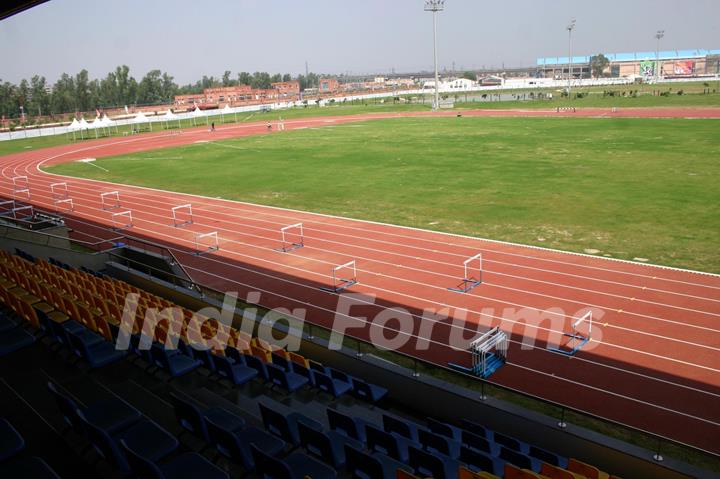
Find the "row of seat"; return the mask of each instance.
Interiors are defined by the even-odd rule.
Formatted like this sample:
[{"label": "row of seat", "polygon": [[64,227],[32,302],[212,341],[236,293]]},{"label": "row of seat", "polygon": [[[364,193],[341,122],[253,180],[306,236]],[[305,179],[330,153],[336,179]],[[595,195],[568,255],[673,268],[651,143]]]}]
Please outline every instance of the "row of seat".
[{"label": "row of seat", "polygon": [[[158,321],[147,313],[158,307],[173,308],[172,303],[160,301],[122,282],[60,267],[40,260],[34,263],[14,255],[0,254],[0,292],[3,302],[36,327],[45,328],[57,341],[69,346],[93,367],[98,367],[123,357],[125,352],[116,350],[110,340],[116,340],[121,331],[110,308],[104,307],[131,293],[137,294],[137,304],[142,303],[153,327],[147,331],[145,322],[135,321],[129,341],[130,349],[154,367],[160,367],[176,377],[203,365],[213,374],[240,385],[257,377],[290,393],[302,387],[313,387],[336,398],[349,393],[377,403],[388,391],[293,353],[276,348],[258,338],[232,328],[225,331],[230,341],[225,349],[213,348],[209,339],[218,335],[221,323],[203,322],[200,326],[182,309],[172,309],[180,326],[174,325],[172,316]],[[285,414],[283,429],[277,415],[261,403],[260,412],[266,429],[286,444],[305,447],[309,457],[313,456],[333,468],[346,467],[361,477],[369,466],[374,472],[367,477],[390,477],[399,470],[431,477],[495,477],[605,478],[609,476],[591,466],[561,457],[472,423],[455,426],[430,420],[423,426],[385,413],[382,426],[353,422],[355,430],[328,408],[329,431],[323,431],[322,426],[306,420],[292,420],[292,414]],[[266,467],[280,470],[301,460],[313,465],[298,455],[280,458],[268,447],[256,452],[249,446],[236,456],[245,467],[254,467],[256,459]],[[165,348],[173,329],[180,332],[176,349]],[[230,444],[218,445],[217,434],[205,440],[229,451]],[[194,340],[193,346],[206,340],[205,349],[187,346]],[[69,281],[84,285],[80,289],[67,286]],[[261,436],[250,428],[247,437]],[[374,476],[381,469],[383,476]]]}]

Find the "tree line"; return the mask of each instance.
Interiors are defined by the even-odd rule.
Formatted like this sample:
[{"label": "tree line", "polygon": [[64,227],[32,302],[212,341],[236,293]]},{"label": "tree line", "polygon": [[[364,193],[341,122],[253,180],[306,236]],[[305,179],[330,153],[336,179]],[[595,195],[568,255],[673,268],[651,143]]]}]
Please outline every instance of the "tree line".
[{"label": "tree line", "polygon": [[[88,71],[84,69],[75,75],[63,73],[57,81],[50,86],[44,76],[36,75],[29,79],[22,79],[17,85],[0,79],[0,115],[8,119],[17,119],[24,113],[28,119],[39,116],[50,116],[78,111],[90,111],[98,109],[136,105],[155,105],[171,103],[175,95],[200,93],[207,88],[235,86],[245,84],[257,89],[270,89],[272,83],[293,80],[290,74],[270,74],[266,72],[240,72],[234,78],[231,71],[225,71],[222,77],[206,76],[194,83],[180,86],[174,81],[174,77],[157,69],[149,71],[139,82],[131,75],[129,67],[123,64],[100,79],[90,79]],[[301,75],[296,77],[302,89],[318,86],[319,75],[310,72],[307,76]]]}]

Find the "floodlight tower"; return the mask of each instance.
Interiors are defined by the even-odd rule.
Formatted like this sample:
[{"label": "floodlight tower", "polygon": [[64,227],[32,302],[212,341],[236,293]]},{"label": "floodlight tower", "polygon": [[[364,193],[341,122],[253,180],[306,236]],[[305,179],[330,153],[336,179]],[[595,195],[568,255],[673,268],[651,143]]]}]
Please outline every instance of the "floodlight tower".
[{"label": "floodlight tower", "polygon": [[576,20],[572,19],[570,23],[566,28],[568,32],[568,48],[569,54],[568,59],[569,63],[568,68],[568,85],[567,89],[568,93],[568,98],[572,97],[571,96],[571,90],[572,68],[572,32],[575,28],[576,24]]},{"label": "floodlight tower", "polygon": [[656,46],[656,59],[655,78],[657,84],[661,76],[660,67],[659,51],[660,49],[660,41],[664,36],[664,30],[658,30],[655,35],[657,41]]},{"label": "floodlight tower", "polygon": [[432,12],[433,16],[433,43],[434,65],[434,74],[435,78],[434,85],[435,88],[434,97],[433,109],[439,109],[439,80],[437,56],[437,43],[436,39],[437,35],[436,20],[437,13],[444,10],[444,6],[445,0],[425,0],[424,10]]}]

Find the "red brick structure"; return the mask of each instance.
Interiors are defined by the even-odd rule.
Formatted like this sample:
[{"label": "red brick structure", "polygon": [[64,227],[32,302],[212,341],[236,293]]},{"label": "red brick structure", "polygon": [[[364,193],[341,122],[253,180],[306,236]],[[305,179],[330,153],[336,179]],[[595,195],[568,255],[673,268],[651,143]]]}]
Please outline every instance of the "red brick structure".
[{"label": "red brick structure", "polygon": [[291,98],[295,99],[299,97],[300,91],[300,83],[297,81],[288,81],[284,82],[272,83],[272,88],[276,91],[279,98]]},{"label": "red brick structure", "polygon": [[207,109],[222,108],[226,105],[235,106],[258,103],[260,101],[294,101],[300,98],[300,83],[295,81],[273,83],[271,89],[254,89],[248,85],[243,85],[228,87],[209,88],[198,94],[180,95],[175,96],[174,107],[183,110],[192,110],[196,105],[201,109]]},{"label": "red brick structure", "polygon": [[330,78],[321,78],[319,81],[319,86],[318,90],[320,94],[334,93],[339,91],[339,83],[336,79]]}]

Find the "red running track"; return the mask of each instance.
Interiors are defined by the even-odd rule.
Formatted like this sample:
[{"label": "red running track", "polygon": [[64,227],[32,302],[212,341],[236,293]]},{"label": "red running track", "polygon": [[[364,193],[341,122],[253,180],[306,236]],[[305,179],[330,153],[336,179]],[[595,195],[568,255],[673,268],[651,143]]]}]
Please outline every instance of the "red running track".
[{"label": "red running track", "polygon": [[[493,382],[719,454],[720,447],[720,276],[376,223],[171,192],[50,175],[40,171],[38,166],[249,135],[268,134],[265,122],[222,126],[212,133],[202,129],[91,141],[2,157],[1,196],[13,197],[12,177],[27,175],[33,204],[53,209],[50,183],[66,181],[76,209],[65,221],[83,238],[107,238],[112,213],[101,209],[99,193],[119,190],[123,209],[132,210],[134,222],[129,234],[162,243],[171,248],[194,280],[224,291],[238,291],[241,299],[251,292],[260,292],[259,305],[304,310],[307,321],[328,327],[346,324],[350,336],[375,339],[381,332],[404,343],[399,350],[442,366],[451,361],[469,363],[468,353],[450,347],[491,326],[499,325],[512,336],[508,364],[491,377]],[[720,108],[699,109],[623,109],[617,112],[589,108],[576,112],[487,110],[462,112],[466,116],[518,116],[720,118]],[[546,350],[547,342],[556,343],[573,318],[589,309],[597,319],[592,341],[572,359]],[[340,296],[319,290],[330,283],[331,267],[353,259],[357,260],[359,283],[346,291],[360,294],[347,314],[337,313]],[[462,278],[462,261],[480,251],[484,258],[484,283],[466,295],[447,291]],[[288,130],[379,118],[406,116],[455,116],[455,112],[331,117],[285,121]],[[305,247],[288,253],[278,252],[280,227],[299,222],[305,225]],[[195,234],[218,231],[220,251],[202,256],[193,255]],[[171,226],[171,208],[188,202],[193,204],[194,224],[181,228]],[[404,317],[370,328],[361,316],[379,321],[387,307],[404,308]],[[402,323],[405,333],[396,331]]]}]

